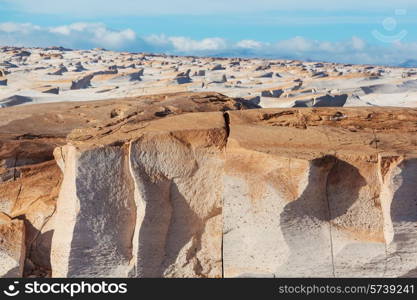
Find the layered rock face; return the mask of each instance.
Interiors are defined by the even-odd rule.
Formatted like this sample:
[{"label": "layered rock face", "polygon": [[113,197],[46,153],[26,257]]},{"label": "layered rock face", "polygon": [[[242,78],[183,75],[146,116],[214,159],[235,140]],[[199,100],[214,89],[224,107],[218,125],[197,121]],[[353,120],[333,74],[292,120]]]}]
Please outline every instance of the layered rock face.
[{"label": "layered rock face", "polygon": [[[417,266],[417,237],[415,231],[417,219],[417,109],[351,108],[230,110],[241,107],[229,99],[205,95],[186,101],[206,105],[206,112],[182,114],[185,106],[165,105],[163,109],[151,106],[145,112],[99,121],[96,126],[74,130],[54,150],[54,160],[62,172],[56,193],[57,200],[56,209],[46,227],[53,232],[47,249],[31,247],[29,252],[38,251],[44,259],[50,254],[52,276],[57,277],[368,277],[415,277]],[[120,114],[111,106],[106,108],[110,115]],[[11,216],[5,223],[15,222],[20,218]]]},{"label": "layered rock face", "polygon": [[[52,243],[52,268],[54,276],[93,276],[186,277],[202,276],[213,277],[222,277],[221,253],[222,237],[222,180],[226,134],[222,113],[212,115],[200,114],[184,115],[178,120],[171,118],[146,126],[135,138],[124,143],[119,142],[109,147],[80,148],[74,145],[63,147],[61,162],[65,162],[63,184],[57,207],[55,234]],[[198,122],[192,128],[188,126],[198,120]]]},{"label": "layered rock face", "polygon": [[[274,277],[314,277],[411,276],[417,266],[416,243],[414,238],[416,191],[414,184],[416,175],[416,128],[417,112],[412,110],[388,109],[367,110],[361,109],[279,110],[273,109],[180,115],[143,124],[127,125],[116,134],[87,141],[74,141],[55,153],[64,153],[59,161],[65,161],[64,182],[58,203],[57,220],[66,220],[57,225],[52,245],[52,267],[54,276],[222,277]],[[74,140],[83,140],[83,133],[91,137],[91,132],[78,132]]]},{"label": "layered rock face", "polygon": [[[315,277],[359,277],[408,276],[402,268],[413,269],[417,265],[416,246],[408,234],[414,235],[409,226],[414,223],[416,210],[410,207],[416,203],[416,188],[404,182],[404,166],[408,170],[407,181],[412,182],[417,172],[415,165],[415,124],[411,123],[415,116],[415,111],[405,117],[400,111],[380,110],[376,111],[350,110],[316,110],[254,111],[230,113],[231,133],[227,146],[224,206],[224,273],[226,277],[242,276]],[[391,235],[395,226],[399,228],[408,228],[404,244],[396,243]],[[398,189],[405,190],[400,196],[395,196]],[[408,260],[406,264],[399,263],[398,259]],[[394,135],[401,130],[402,138]]]},{"label": "layered rock face", "polygon": [[[196,111],[216,111],[236,109],[243,107],[240,103],[216,93],[206,93],[194,94],[188,93],[139,97],[100,102],[65,103],[6,108],[0,111],[0,217],[4,217],[5,221],[1,223],[5,230],[22,230],[13,235],[18,240],[22,240],[26,254],[17,249],[10,256],[12,260],[18,262],[19,272],[9,272],[16,267],[12,264],[1,264],[0,273],[6,276],[21,274],[25,265],[24,276],[50,276],[51,272],[50,256],[52,236],[54,235],[56,222],[66,226],[62,221],[55,222],[56,201],[60,192],[63,179],[62,173],[53,154],[55,148],[67,144],[66,136],[75,128],[101,132],[99,135],[104,139],[126,123],[139,123],[143,125],[148,120],[163,118],[167,116]],[[123,156],[113,154],[115,160],[108,160],[106,151],[101,157],[110,166]],[[121,187],[122,196],[120,202],[127,201],[129,189]],[[9,235],[0,235],[6,248],[9,248]],[[98,163],[101,158],[94,153],[82,159],[95,159]],[[24,222],[24,226],[17,226],[15,222]],[[113,210],[118,211],[118,202]],[[64,178],[64,188],[68,179]],[[81,138],[87,140],[90,136]],[[118,173],[112,174],[117,177]]]}]

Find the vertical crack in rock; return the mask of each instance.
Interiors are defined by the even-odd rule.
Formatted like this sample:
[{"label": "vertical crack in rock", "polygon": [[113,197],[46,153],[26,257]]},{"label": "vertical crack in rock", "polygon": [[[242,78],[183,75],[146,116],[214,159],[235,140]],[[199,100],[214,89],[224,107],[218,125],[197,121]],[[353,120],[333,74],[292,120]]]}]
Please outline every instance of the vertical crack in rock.
[{"label": "vertical crack in rock", "polygon": [[391,213],[390,213],[393,195],[393,192],[391,187],[392,173],[395,168],[400,164],[403,159],[398,156],[383,156],[381,153],[378,157],[378,175],[380,183],[380,198],[381,206],[383,214],[384,226],[384,235],[385,257],[385,265],[384,270],[383,277],[387,276],[388,272],[389,258],[389,245],[393,238],[393,226]]},{"label": "vertical crack in rock", "polygon": [[15,203],[17,203],[22,191],[23,187],[23,185],[21,184],[19,184],[19,188],[16,198]]},{"label": "vertical crack in rock", "polygon": [[225,112],[223,114],[225,126],[226,134],[226,143],[224,144],[227,144],[227,141],[230,134],[230,118],[229,113]]},{"label": "vertical crack in rock", "polygon": [[15,157],[13,169],[13,181],[16,181],[16,170],[18,158],[18,152]]},{"label": "vertical crack in rock", "polygon": [[[229,113],[225,112],[223,114],[226,133],[224,147],[223,149],[225,157],[225,162],[227,159],[227,147],[229,139],[231,129],[230,126],[230,117]],[[222,225],[221,246],[221,273],[222,278],[225,278],[224,265],[224,213],[222,213]],[[224,196],[222,196],[221,200],[222,202],[220,207],[224,208]],[[223,174],[225,172],[224,168],[223,170]],[[221,183],[224,185],[224,182]],[[224,176],[224,174],[221,175]]]},{"label": "vertical crack in rock", "polygon": [[332,274],[334,278],[336,277],[335,266],[335,261],[333,244],[332,227],[331,221],[332,219],[331,210],[329,198],[329,192],[328,187],[329,179],[329,175],[333,169],[335,164],[333,161],[332,166],[328,173],[327,171],[326,177],[325,190],[325,194],[327,206],[328,214],[329,237],[330,244],[331,258],[332,270]]},{"label": "vertical crack in rock", "polygon": [[378,185],[379,191],[379,201],[381,208],[382,217],[383,223],[383,230],[384,236],[383,240],[384,246],[384,268],[383,270],[382,277],[385,277],[387,273],[388,267],[388,247],[387,240],[385,234],[385,227],[386,217],[384,214],[384,205],[383,201],[384,201],[383,196],[385,181],[385,179],[386,171],[383,175],[384,171],[382,169],[382,162],[381,155],[378,155],[377,171],[377,176],[379,183],[379,187]]},{"label": "vertical crack in rock", "polygon": [[129,264],[130,268],[128,276],[131,277],[137,277],[137,263],[138,241],[138,233],[139,227],[138,220],[139,208],[138,203],[140,200],[138,199],[139,195],[139,189],[135,178],[132,161],[132,141],[129,141],[128,148],[127,157],[129,174],[133,183],[133,205],[135,217],[134,224],[134,229],[132,233],[131,242],[132,247],[131,250],[131,258]]},{"label": "vertical crack in rock", "polygon": [[134,253],[135,277],[162,277],[162,272],[161,267],[166,254],[165,250],[169,224],[171,219],[172,209],[170,203],[170,190],[171,182],[163,178],[158,178],[156,173],[154,178],[148,175],[147,167],[152,170],[156,163],[155,159],[151,155],[158,155],[157,151],[150,151],[146,148],[150,146],[143,137],[131,143],[130,150],[131,173],[136,186],[135,198],[137,210],[136,222],[134,238]]}]

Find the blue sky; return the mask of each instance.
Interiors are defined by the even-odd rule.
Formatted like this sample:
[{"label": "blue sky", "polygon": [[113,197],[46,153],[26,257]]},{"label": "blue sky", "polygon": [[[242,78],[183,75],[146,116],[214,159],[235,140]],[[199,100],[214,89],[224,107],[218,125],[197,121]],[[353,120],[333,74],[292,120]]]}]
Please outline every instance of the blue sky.
[{"label": "blue sky", "polygon": [[163,52],[175,54],[194,55],[247,56],[261,57],[305,59],[357,63],[367,63],[395,65],[411,59],[417,59],[417,0],[378,1],[370,0],[331,1],[327,0],[229,0],[225,1],[215,0],[210,1],[194,0],[158,0],[148,1],[120,0],[116,1],[82,0],[61,1],[57,0],[0,0],[0,45],[42,46],[59,45],[72,48],[83,48],[102,47],[114,50]]}]

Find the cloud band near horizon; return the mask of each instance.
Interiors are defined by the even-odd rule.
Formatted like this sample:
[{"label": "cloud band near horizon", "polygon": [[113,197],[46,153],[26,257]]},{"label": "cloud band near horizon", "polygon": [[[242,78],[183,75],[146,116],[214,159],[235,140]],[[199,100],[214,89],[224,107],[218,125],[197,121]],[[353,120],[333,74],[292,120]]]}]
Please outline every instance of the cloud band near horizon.
[{"label": "cloud band near horizon", "polygon": [[408,60],[417,60],[417,43],[403,43],[399,41],[385,45],[373,45],[354,35],[348,40],[338,42],[313,40],[298,36],[288,39],[271,42],[263,42],[251,39],[236,41],[231,41],[221,37],[210,37],[199,39],[194,39],[184,36],[169,36],[161,34],[154,34],[142,36],[130,28],[119,30],[112,30],[102,23],[79,22],[66,25],[51,27],[45,27],[29,23],[19,23],[8,22],[0,24],[0,45],[9,46],[41,47],[56,46],[61,46],[74,49],[87,49],[101,47],[111,50],[139,52],[153,52],[182,55],[241,57],[249,57],[327,61],[343,63],[397,65]]}]

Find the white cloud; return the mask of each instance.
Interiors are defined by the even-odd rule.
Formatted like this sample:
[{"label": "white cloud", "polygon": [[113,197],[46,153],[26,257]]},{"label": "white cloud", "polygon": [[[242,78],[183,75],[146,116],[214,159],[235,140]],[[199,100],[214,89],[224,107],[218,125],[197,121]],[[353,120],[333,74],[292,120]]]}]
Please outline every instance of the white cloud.
[{"label": "white cloud", "polygon": [[293,38],[288,40],[284,40],[279,42],[275,45],[275,48],[279,49],[282,51],[284,51],[307,52],[318,47],[319,45],[313,41],[304,39],[303,37],[295,37]]},{"label": "white cloud", "polygon": [[263,45],[264,44],[258,41],[252,40],[242,40],[236,43],[236,45],[237,47],[247,49],[257,49],[262,47]]},{"label": "white cloud", "polygon": [[366,45],[364,41],[361,39],[355,36],[353,37],[352,38],[352,45],[355,50],[362,50],[364,49]]},{"label": "white cloud", "polygon": [[135,41],[136,35],[134,31],[130,29],[127,29],[120,31],[109,30],[104,24],[100,23],[85,23],[79,22],[64,26],[53,27],[49,28],[49,32],[67,36],[78,36],[81,34],[93,43],[104,47],[115,48],[119,48],[127,43]]},{"label": "white cloud", "polygon": [[226,40],[221,38],[207,38],[200,40],[195,40],[185,37],[170,37],[169,40],[172,44],[175,50],[182,52],[190,52],[197,51],[195,52],[206,51],[217,51],[226,49],[227,45]]},{"label": "white cloud", "polygon": [[49,32],[50,31],[52,33],[56,33],[64,35],[70,35],[71,31],[71,30],[69,26],[57,26],[59,27],[50,28]]},{"label": "white cloud", "polygon": [[119,31],[109,30],[104,24],[100,23],[81,23],[74,23],[70,25],[64,26],[53,27],[49,29],[49,32],[68,36],[80,35],[81,34],[86,35],[91,42],[96,44],[100,44],[104,47],[114,48],[118,48],[122,46],[127,43],[135,41],[136,37],[136,33],[131,29],[127,29]]},{"label": "white cloud", "polygon": [[102,47],[113,49],[120,49],[134,44],[139,41],[134,31],[130,29],[118,30],[111,30],[101,23],[75,23],[68,25],[53,27],[42,27],[28,23],[12,23],[0,23],[0,44],[7,44],[37,46],[49,46],[58,44],[66,47],[77,48]]},{"label": "white cloud", "polygon": [[171,42],[168,36],[167,36],[163,34],[158,35],[154,34],[152,34],[145,37],[144,38],[144,39],[147,43],[157,47],[163,48],[167,48],[171,46]]},{"label": "white cloud", "polygon": [[172,51],[182,53],[191,53],[193,52],[198,53],[218,51],[224,50],[229,48],[230,46],[228,42],[225,39],[217,37],[207,38],[199,40],[195,40],[187,37],[179,36],[175,36],[171,37],[164,35],[150,35],[143,38],[147,43],[150,47],[166,51]]},{"label": "white cloud", "polygon": [[19,23],[8,22],[4,23],[0,23],[0,31],[7,33],[23,33],[25,34],[30,33],[34,31],[41,30],[41,27],[30,23]]},{"label": "white cloud", "polygon": [[181,55],[211,55],[277,58],[324,61],[371,64],[386,64],[395,65],[410,59],[417,60],[417,43],[404,43],[398,42],[386,45],[373,45],[355,36],[348,40],[335,42],[327,41],[310,40],[300,36],[285,40],[281,40],[274,42],[262,42],[254,40],[242,40],[234,42],[218,37],[211,37],[198,40],[182,36],[152,35],[140,37],[131,29],[115,30],[110,29],[101,23],[77,23],[54,27],[43,27],[28,23],[0,23],[0,45],[35,46],[61,46],[72,48],[86,49],[100,47],[117,50],[156,52],[162,52]]}]

